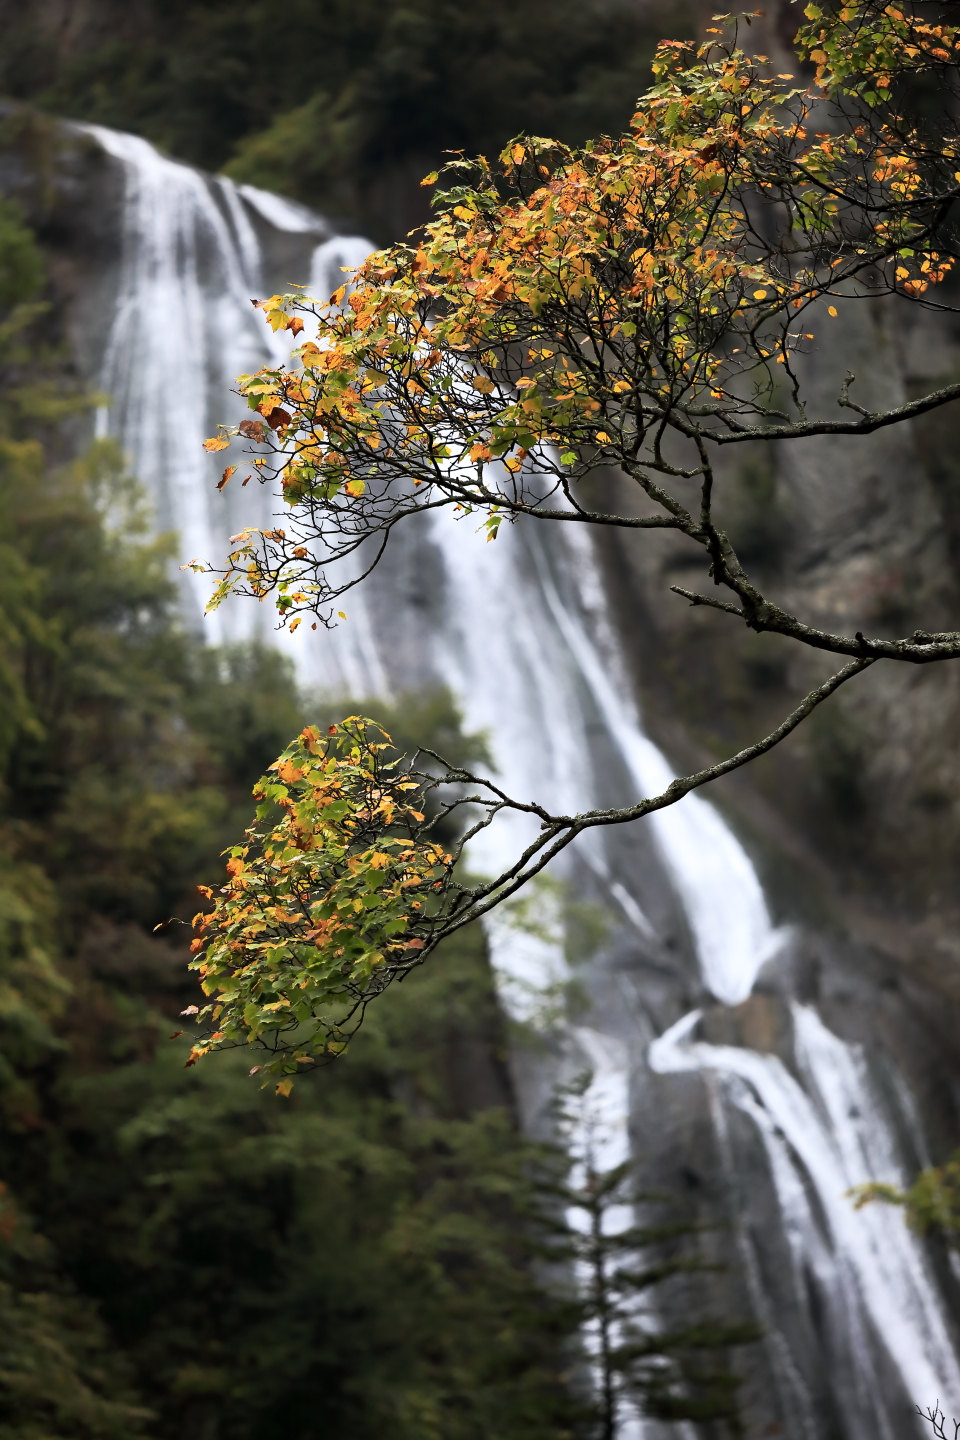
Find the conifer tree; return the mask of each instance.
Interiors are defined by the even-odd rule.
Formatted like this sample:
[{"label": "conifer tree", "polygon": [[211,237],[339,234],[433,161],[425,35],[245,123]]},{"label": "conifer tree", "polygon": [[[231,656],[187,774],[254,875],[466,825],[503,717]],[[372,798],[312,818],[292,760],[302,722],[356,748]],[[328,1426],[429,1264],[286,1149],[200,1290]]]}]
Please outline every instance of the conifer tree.
[{"label": "conifer tree", "polygon": [[[565,1212],[564,1240],[580,1289],[585,1340],[595,1377],[598,1440],[615,1440],[630,1410],[664,1421],[726,1422],[732,1435],[741,1431],[737,1392],[742,1379],[727,1366],[728,1351],[758,1339],[761,1331],[751,1322],[731,1323],[702,1314],[698,1288],[688,1285],[677,1292],[676,1281],[724,1268],[704,1256],[697,1241],[705,1229],[696,1220],[676,1215],[676,1200],[663,1194],[643,1191],[636,1186],[636,1163],[631,1157],[605,1166],[603,1154],[612,1136],[590,1093],[589,1071],[565,1091],[561,1105],[563,1127],[571,1147],[572,1170],[567,1183],[556,1190]],[[668,1207],[672,1218],[658,1218]]]}]

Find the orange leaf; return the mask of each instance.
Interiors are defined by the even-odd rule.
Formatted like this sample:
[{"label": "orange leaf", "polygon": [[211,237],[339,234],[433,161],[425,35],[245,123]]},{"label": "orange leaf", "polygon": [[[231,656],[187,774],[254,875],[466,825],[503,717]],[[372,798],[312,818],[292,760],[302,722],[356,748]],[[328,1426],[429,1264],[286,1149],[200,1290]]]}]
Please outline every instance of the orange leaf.
[{"label": "orange leaf", "polygon": [[237,467],[233,465],[230,465],[224,470],[223,475],[217,486],[218,491],[222,490],[228,482],[231,477],[236,471]]},{"label": "orange leaf", "polygon": [[221,437],[214,437],[208,439],[203,442],[203,448],[210,453],[214,453],[223,449],[228,448],[230,441]]},{"label": "orange leaf", "polygon": [[304,322],[298,317],[294,317],[287,320],[286,329],[290,331],[295,335],[299,334],[304,329]]}]

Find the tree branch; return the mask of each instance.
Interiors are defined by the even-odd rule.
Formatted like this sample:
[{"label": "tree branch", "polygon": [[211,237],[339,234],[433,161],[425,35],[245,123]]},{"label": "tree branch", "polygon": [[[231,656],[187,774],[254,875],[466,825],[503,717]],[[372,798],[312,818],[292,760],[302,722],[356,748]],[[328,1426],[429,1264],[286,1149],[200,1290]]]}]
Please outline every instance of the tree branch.
[{"label": "tree branch", "polygon": [[960,381],[888,411],[869,413],[862,420],[810,421],[781,426],[753,427],[742,427],[730,416],[725,422],[735,430],[732,435],[685,425],[679,420],[676,427],[692,438],[700,437],[720,445],[759,440],[798,439],[820,435],[865,434],[914,418],[960,397]]},{"label": "tree branch", "polygon": [[[718,763],[675,780],[660,795],[642,800],[633,806],[586,812],[576,816],[548,816],[542,821],[543,833],[525,850],[517,863],[500,876],[475,890],[471,903],[448,924],[440,926],[423,953],[423,959],[446,936],[489,913],[524,886],[581,833],[591,828],[628,823],[675,804],[691,792],[749,763],[777,746],[844,683],[870,667],[876,661],[869,657],[852,661],[807,695],[776,729],[760,740]],[[506,800],[506,807],[529,811],[531,806]],[[490,783],[470,774],[471,782],[486,785]]]}]

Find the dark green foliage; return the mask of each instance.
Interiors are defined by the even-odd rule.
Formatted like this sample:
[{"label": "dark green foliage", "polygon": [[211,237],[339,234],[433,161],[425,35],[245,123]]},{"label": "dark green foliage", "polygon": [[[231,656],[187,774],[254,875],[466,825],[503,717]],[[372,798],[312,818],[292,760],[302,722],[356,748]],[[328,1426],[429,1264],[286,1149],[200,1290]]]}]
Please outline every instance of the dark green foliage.
[{"label": "dark green foliage", "polygon": [[96,0],[59,32],[41,9],[7,0],[0,7],[4,40],[0,91],[65,114],[140,132],[182,157],[214,170],[225,165],[239,178],[285,192],[373,227],[378,239],[395,238],[426,213],[417,182],[451,147],[493,153],[520,130],[582,142],[588,135],[622,130],[636,96],[648,81],[653,45],[662,32],[679,33],[692,27],[691,7],[655,3],[640,7],[593,0],[487,0],[470,6],[450,0],[295,0],[281,8],[261,0],[175,0],[161,5],[157,0]]},{"label": "dark green foliage", "polygon": [[872,1181],[854,1187],[850,1193],[855,1199],[856,1210],[873,1201],[904,1206],[908,1223],[920,1234],[932,1233],[952,1248],[960,1246],[960,1152],[955,1152],[943,1165],[930,1167],[920,1171],[909,1188],[902,1190],[888,1183]]},{"label": "dark green foliage", "polygon": [[129,1369],[118,1354],[95,1307],[89,1300],[70,1291],[53,1264],[49,1245],[30,1229],[4,1187],[0,1192],[0,1437],[4,1440],[73,1440],[130,1440],[143,1434],[148,1412],[131,1402]]},{"label": "dark green foliage", "polygon": [[32,233],[26,224],[20,207],[11,199],[0,197],[0,312],[8,312],[17,302],[27,302],[35,297],[42,285],[42,264]]},{"label": "dark green foliage", "polygon": [[[132,1361],[142,1394],[159,1415],[157,1434],[202,1434],[215,1422],[222,1436],[274,1436],[279,1414],[297,1436],[529,1437],[562,1435],[568,1400],[559,1377],[564,1326],[532,1281],[522,1222],[532,1203],[529,1150],[517,1138],[507,1109],[502,1075],[489,1055],[497,1024],[483,957],[475,944],[401,988],[363,1032],[349,1061],[299,1085],[288,1103],[248,1079],[249,1055],[236,1054],[184,1071],[185,1044],[161,1044],[149,1059],[94,1071],[69,1067],[58,1085],[59,1133],[19,1146],[20,1168],[55,1181],[43,1206],[44,1225]],[[123,1007],[99,978],[78,991],[81,1017],[114,1033],[123,1022]]]}]

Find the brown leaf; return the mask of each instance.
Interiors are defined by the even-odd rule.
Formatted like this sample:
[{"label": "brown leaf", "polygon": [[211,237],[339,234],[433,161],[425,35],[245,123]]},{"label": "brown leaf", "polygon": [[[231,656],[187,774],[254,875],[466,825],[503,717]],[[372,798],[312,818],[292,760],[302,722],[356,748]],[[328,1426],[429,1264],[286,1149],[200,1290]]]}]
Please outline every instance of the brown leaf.
[{"label": "brown leaf", "polygon": [[184,1033],[182,1030],[179,1030],[170,1035],[169,1038],[171,1040],[178,1038]]},{"label": "brown leaf", "polygon": [[260,421],[248,420],[242,420],[238,426],[239,432],[247,438],[251,439],[258,442],[262,442],[266,437],[266,432],[263,425]]},{"label": "brown leaf", "polygon": [[303,330],[304,326],[304,322],[298,317],[293,317],[287,320],[286,329],[292,332],[295,336]]},{"label": "brown leaf", "polygon": [[222,490],[226,485],[233,474],[236,472],[237,466],[231,465],[224,470],[222,477],[217,486],[218,491]]},{"label": "brown leaf", "polygon": [[289,412],[279,407],[272,410],[267,417],[267,422],[272,429],[277,430],[282,427],[291,423],[292,417]]}]

